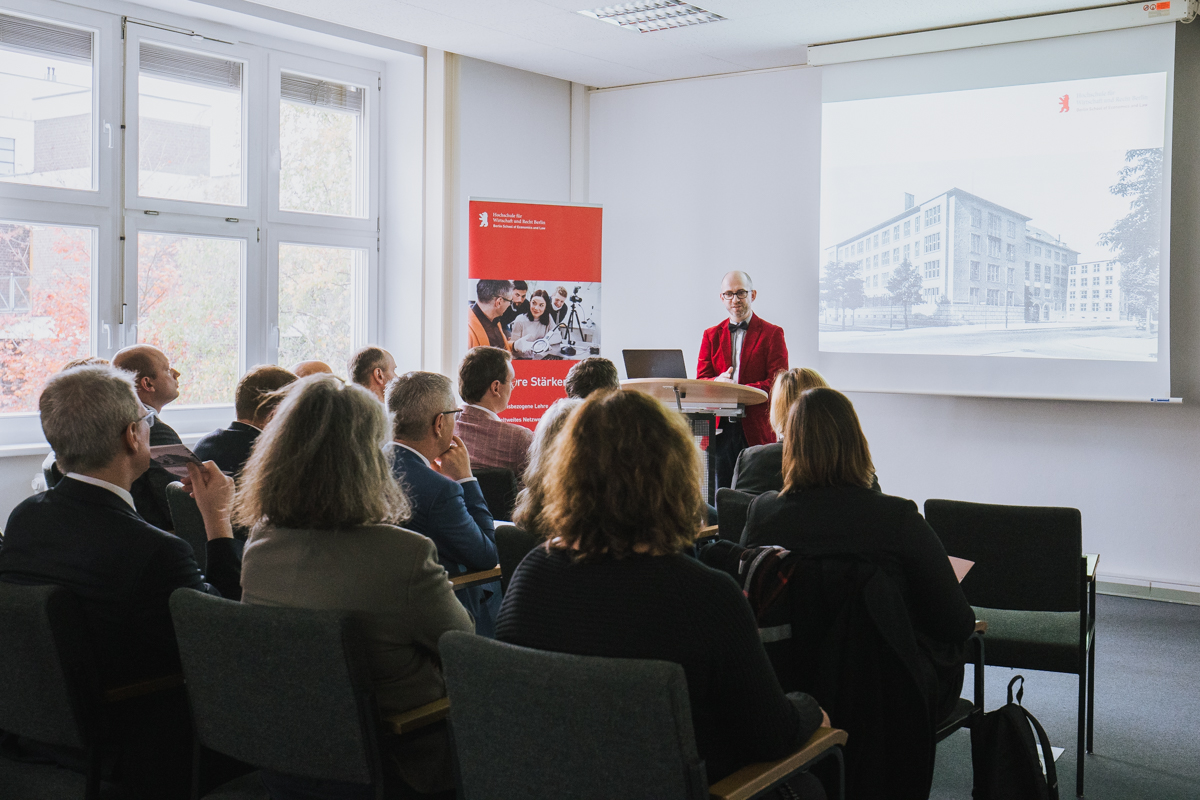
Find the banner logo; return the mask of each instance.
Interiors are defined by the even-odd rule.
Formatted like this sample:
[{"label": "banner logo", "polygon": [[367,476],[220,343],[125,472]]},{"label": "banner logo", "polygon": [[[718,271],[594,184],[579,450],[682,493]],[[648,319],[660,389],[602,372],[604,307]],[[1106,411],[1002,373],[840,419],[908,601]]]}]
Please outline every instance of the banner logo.
[{"label": "banner logo", "polygon": [[1059,105],[1060,103],[1059,113],[1064,113],[1070,111],[1069,102],[1069,94],[1065,94],[1058,99]]},{"label": "banner logo", "polygon": [[479,214],[479,227],[488,227],[488,212],[483,212]]}]

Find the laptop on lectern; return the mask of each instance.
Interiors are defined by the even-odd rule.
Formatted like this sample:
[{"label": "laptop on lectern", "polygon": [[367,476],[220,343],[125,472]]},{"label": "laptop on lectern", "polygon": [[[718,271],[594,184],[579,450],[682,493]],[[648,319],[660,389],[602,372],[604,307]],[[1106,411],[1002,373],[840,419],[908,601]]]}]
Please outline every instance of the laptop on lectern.
[{"label": "laptop on lectern", "polygon": [[626,350],[622,351],[627,377],[631,379],[644,378],[666,378],[687,379],[687,373],[682,350]]}]

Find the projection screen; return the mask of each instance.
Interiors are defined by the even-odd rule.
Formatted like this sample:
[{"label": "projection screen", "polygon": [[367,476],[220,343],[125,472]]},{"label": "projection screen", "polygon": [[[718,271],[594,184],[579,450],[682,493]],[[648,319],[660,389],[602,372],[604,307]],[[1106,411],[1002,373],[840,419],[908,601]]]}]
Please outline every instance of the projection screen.
[{"label": "projection screen", "polygon": [[823,67],[821,179],[819,365],[831,384],[845,390],[986,396],[1151,401],[1169,397],[1169,293],[1170,149],[1174,25],[1143,28]]}]

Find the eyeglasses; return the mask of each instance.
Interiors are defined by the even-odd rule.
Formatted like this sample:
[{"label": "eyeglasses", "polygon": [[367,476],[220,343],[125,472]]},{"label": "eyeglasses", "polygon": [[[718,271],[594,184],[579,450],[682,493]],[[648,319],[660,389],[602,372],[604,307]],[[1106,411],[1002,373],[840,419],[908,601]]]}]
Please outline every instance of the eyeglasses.
[{"label": "eyeglasses", "polygon": [[441,412],[435,416],[434,421],[436,422],[439,417],[446,415],[457,415],[462,413],[464,409],[458,408],[455,409]]},{"label": "eyeglasses", "polygon": [[512,298],[501,297],[498,299],[502,300],[510,305],[514,304],[513,303]]},{"label": "eyeglasses", "polygon": [[735,297],[740,300],[745,299],[750,293],[746,290],[740,290],[736,291],[726,291],[721,293],[721,297],[726,300],[733,300]]},{"label": "eyeglasses", "polygon": [[137,419],[136,422],[147,421],[148,427],[153,427],[156,421],[158,413],[155,409],[148,409],[145,414]]}]

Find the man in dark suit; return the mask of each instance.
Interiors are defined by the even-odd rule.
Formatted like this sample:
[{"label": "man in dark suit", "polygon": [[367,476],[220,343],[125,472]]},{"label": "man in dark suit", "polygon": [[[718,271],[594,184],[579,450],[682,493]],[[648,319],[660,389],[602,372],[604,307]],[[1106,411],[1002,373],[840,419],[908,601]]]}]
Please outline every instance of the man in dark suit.
[{"label": "man in dark suit", "polygon": [[[112,359],[113,366],[134,374],[138,397],[142,404],[155,411],[148,444],[152,447],[183,443],[172,427],[159,418],[163,408],[179,397],[178,379],[181,374],[172,367],[168,358],[159,348],[146,344],[136,344],[120,350]],[[177,479],[174,475],[152,464],[137,479],[130,490],[138,513],[145,521],[158,528],[169,531],[174,529],[166,494],[166,486]]]},{"label": "man in dark suit", "polygon": [[[135,510],[130,488],[148,467],[152,413],[140,403],[129,374],[107,366],[84,366],[52,376],[39,400],[42,428],[66,475],[54,488],[21,502],[9,517],[0,554],[0,580],[13,583],[61,585],[79,597],[103,683],[112,686],[179,671],[179,658],[168,608],[170,592],[182,587],[235,598],[240,597],[240,566],[229,520],[233,484],[212,462],[189,466],[188,484],[205,521],[209,574],[206,582],[188,543],[146,522]],[[122,744],[124,772],[135,795],[158,798],[186,796],[189,783],[189,723],[185,696],[180,692],[149,696],[131,707],[114,710],[114,739]]]},{"label": "man in dark suit", "polygon": [[278,404],[273,402],[263,403],[267,396],[297,380],[294,374],[283,368],[271,365],[261,365],[250,370],[240,380],[235,391],[235,413],[237,418],[228,428],[215,430],[198,441],[192,452],[203,461],[212,460],[225,474],[238,475],[251,455],[253,445]]},{"label": "man in dark suit", "polygon": [[[498,563],[493,520],[477,481],[472,475],[469,454],[461,439],[454,435],[454,417],[459,413],[448,377],[428,372],[410,372],[396,378],[387,389],[387,405],[394,418],[394,471],[412,506],[412,517],[403,525],[430,538],[437,547],[439,561],[451,576],[467,572],[494,568]],[[475,618],[476,633],[492,638],[500,603],[499,582],[456,591],[459,600]]]},{"label": "man in dark suit", "polygon": [[[776,373],[788,369],[788,355],[783,329],[767,322],[751,312],[756,295],[750,276],[743,271],[731,271],[723,277],[720,297],[728,313],[728,319],[705,331],[699,354],[696,378],[742,384],[769,392]],[[719,430],[712,443],[719,487],[730,487],[738,454],[748,446],[765,444],[776,440],[769,423],[769,402],[747,407],[743,419],[721,419]]]}]

